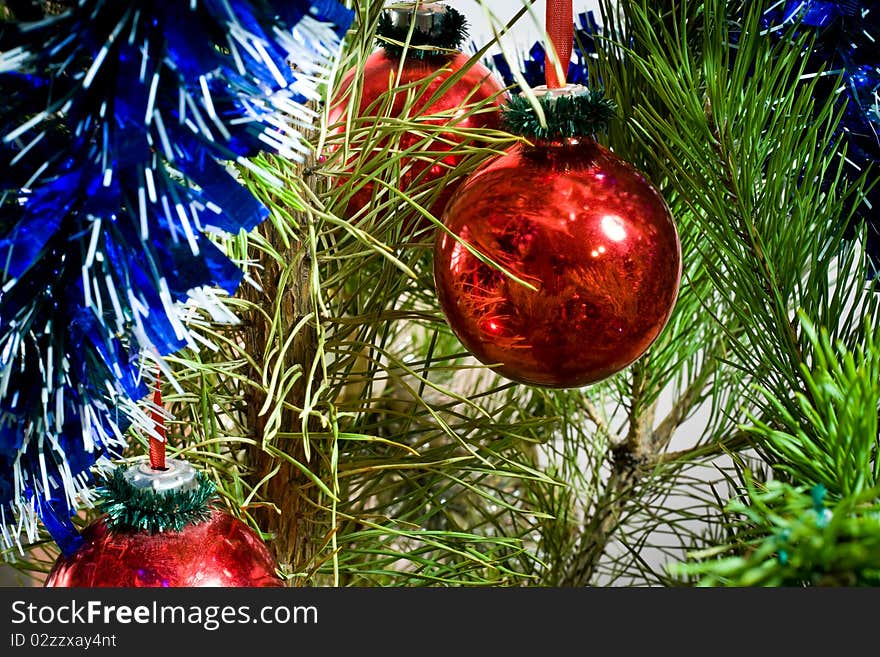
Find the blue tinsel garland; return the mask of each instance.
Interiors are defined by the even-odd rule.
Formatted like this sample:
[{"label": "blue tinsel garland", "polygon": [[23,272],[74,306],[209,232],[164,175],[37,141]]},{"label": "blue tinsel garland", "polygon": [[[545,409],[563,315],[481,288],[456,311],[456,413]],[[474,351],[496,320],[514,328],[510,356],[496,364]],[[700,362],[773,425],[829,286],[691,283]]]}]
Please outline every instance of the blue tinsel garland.
[{"label": "blue tinsel garland", "polygon": [[140,367],[145,355],[157,360],[193,342],[182,318],[182,304],[194,294],[208,300],[212,288],[234,293],[243,274],[204,233],[249,231],[267,216],[267,211],[227,170],[224,161],[252,167],[247,157],[266,150],[297,159],[304,150],[298,129],[315,120],[304,104],[318,97],[315,86],[325,77],[354,14],[333,0],[243,1],[239,0],[139,1],[78,0],[64,13],[36,21],[0,23],[0,331],[0,531],[7,546],[36,535],[36,519],[40,518],[63,551],[70,552],[79,540],[69,519],[92,483],[90,469],[100,457],[117,453],[126,444],[124,433],[133,422],[151,423],[136,403],[148,393]]}]

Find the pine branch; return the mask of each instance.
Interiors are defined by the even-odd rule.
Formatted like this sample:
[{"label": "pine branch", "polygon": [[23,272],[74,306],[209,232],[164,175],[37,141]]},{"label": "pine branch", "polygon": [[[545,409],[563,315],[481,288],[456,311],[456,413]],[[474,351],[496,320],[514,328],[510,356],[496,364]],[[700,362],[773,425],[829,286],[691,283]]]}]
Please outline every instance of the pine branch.
[{"label": "pine branch", "polygon": [[585,397],[583,401],[583,407],[588,417],[596,426],[597,433],[613,439],[614,435],[604,418],[595,405],[590,399]]},{"label": "pine branch", "polygon": [[657,459],[658,465],[670,465],[686,463],[698,460],[703,461],[715,456],[740,451],[754,444],[746,430],[730,434],[722,440],[674,452],[667,452],[658,454]]},{"label": "pine branch", "polygon": [[804,362],[804,357],[793,325],[795,320],[793,313],[789,316],[788,306],[774,267],[766,255],[759,231],[751,217],[751,209],[744,206],[739,194],[740,168],[735,159],[735,150],[732,146],[733,140],[727,131],[717,124],[710,105],[706,113],[708,127],[712,136],[712,143],[723,173],[719,181],[727,190],[729,203],[739,210],[733,214],[739,223],[740,229],[739,234],[747,246],[763,279],[760,288],[766,296],[772,300],[773,315],[777,322],[778,334],[786,343],[782,350],[790,355],[791,371],[797,371]]},{"label": "pine branch", "polygon": [[584,523],[574,557],[559,585],[580,587],[591,584],[599,560],[605,552],[608,543],[618,526],[619,518],[625,506],[632,502],[633,494],[644,472],[642,467],[649,457],[651,446],[648,442],[651,430],[656,402],[643,407],[642,400],[645,395],[646,377],[643,363],[638,362],[631,367],[631,393],[629,403],[629,429],[624,441],[611,449],[612,470],[601,497]]},{"label": "pine branch", "polygon": [[[684,391],[675,401],[671,409],[667,415],[653,431],[649,441],[649,451],[653,454],[659,454],[665,450],[672,438],[675,431],[701,402],[706,390],[707,383],[717,370],[717,361],[709,357],[703,364],[699,372]],[[709,348],[706,353],[711,354],[717,353],[715,348]]]},{"label": "pine branch", "polygon": [[602,494],[596,501],[591,513],[581,529],[580,538],[575,553],[566,566],[558,586],[573,587],[589,586],[593,582],[599,562],[604,553],[611,538],[620,525],[620,518],[626,505],[631,501],[642,474],[642,461],[636,457],[629,447],[625,444],[612,452],[612,470]]}]

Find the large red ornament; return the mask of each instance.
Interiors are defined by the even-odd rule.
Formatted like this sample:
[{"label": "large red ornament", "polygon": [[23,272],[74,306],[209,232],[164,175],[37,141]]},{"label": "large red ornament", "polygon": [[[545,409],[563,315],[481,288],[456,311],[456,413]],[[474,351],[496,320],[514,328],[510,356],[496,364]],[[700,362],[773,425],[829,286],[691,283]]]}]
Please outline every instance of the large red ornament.
[{"label": "large red ornament", "polygon": [[[425,141],[425,132],[407,132],[401,135],[397,148],[401,151],[414,149],[413,153],[402,157],[398,186],[401,191],[411,192],[414,186],[426,185],[444,176],[462,163],[462,155],[440,155],[463,144],[466,138],[453,130],[463,129],[497,129],[500,125],[499,106],[506,96],[501,84],[489,69],[460,51],[419,57],[412,52],[403,60],[380,49],[369,56],[360,69],[354,67],[345,74],[331,104],[328,125],[340,124],[330,130],[331,135],[343,133],[347,117],[347,94],[361,76],[363,85],[357,115],[361,117],[402,117],[409,97],[416,89],[418,94],[408,111],[407,120],[415,120],[424,125],[446,126],[451,129],[435,137],[428,148],[431,153],[420,152],[419,144]],[[371,204],[375,184],[367,183],[353,194],[342,214],[350,219],[362,208]],[[387,157],[385,140],[369,141],[353,142],[354,157],[346,166],[351,169],[360,155],[363,160],[365,148],[376,153],[376,157]],[[448,200],[460,183],[460,179],[445,187],[428,208],[436,217],[440,216]],[[435,97],[436,92],[452,77],[460,74],[460,78],[441,94]],[[471,111],[479,105],[482,109]]]},{"label": "large red ornament", "polygon": [[275,572],[276,564],[264,543],[246,524],[231,515],[215,510],[207,521],[188,525],[178,532],[166,531],[153,534],[145,531],[123,530],[109,530],[104,517],[91,524],[83,533],[84,544],[70,557],[59,557],[44,584],[48,587],[279,587],[285,585]]},{"label": "large red ornament", "polygon": [[[452,235],[438,229],[434,255],[434,276],[440,304],[454,333],[474,356],[485,364],[501,364],[495,371],[517,382],[552,387],[577,387],[607,378],[638,359],[658,336],[670,317],[678,292],[682,265],[680,244],[675,224],[664,199],[635,168],[590,138],[537,142],[535,146],[517,145],[485,163],[463,184],[448,206],[442,220]],[[454,235],[537,289],[531,290],[477,258]]]}]

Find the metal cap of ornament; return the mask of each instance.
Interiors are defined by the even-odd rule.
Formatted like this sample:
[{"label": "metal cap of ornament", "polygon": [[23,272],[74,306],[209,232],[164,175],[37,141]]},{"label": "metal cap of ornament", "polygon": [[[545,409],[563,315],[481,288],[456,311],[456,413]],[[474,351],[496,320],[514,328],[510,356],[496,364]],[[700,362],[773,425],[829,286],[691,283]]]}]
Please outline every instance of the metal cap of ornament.
[{"label": "metal cap of ornament", "polygon": [[166,465],[164,469],[154,469],[146,458],[124,470],[124,479],[136,489],[148,489],[158,493],[164,493],[193,490],[199,486],[196,470],[188,462],[177,459],[166,459]]},{"label": "metal cap of ornament", "polygon": [[408,30],[411,24],[415,23],[415,30],[429,34],[440,32],[450,7],[446,4],[434,2],[428,3],[413,2],[405,5],[392,7],[387,10],[390,14],[392,23],[395,27]]},{"label": "metal cap of ornament", "polygon": [[411,2],[398,4],[384,9],[379,19],[376,32],[378,42],[389,56],[397,57],[401,55],[407,42],[409,56],[420,58],[430,57],[459,49],[467,34],[467,22],[463,14],[446,4],[433,2],[429,3]]}]

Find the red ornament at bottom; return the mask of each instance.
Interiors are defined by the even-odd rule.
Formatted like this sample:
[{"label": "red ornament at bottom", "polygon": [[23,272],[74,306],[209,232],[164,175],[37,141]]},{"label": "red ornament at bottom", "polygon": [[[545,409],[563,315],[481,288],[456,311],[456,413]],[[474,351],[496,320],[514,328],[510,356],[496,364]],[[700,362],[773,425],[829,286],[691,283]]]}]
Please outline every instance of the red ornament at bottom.
[{"label": "red ornament at bottom", "polygon": [[285,583],[277,573],[277,564],[267,546],[255,532],[239,519],[210,505],[216,488],[187,462],[177,459],[165,459],[165,468],[153,468],[149,460],[143,459],[126,469],[118,468],[104,477],[102,509],[108,511],[81,533],[82,542],[73,553],[60,555],[45,581],[45,587],[280,587]]},{"label": "red ornament at bottom", "polygon": [[45,587],[279,587],[285,584],[276,573],[275,561],[263,541],[242,521],[224,512],[213,510],[207,521],[187,525],[180,531],[149,532],[133,530],[110,530],[106,523],[106,517],[101,517],[83,531],[84,544],[71,556],[58,558],[45,583]]}]

